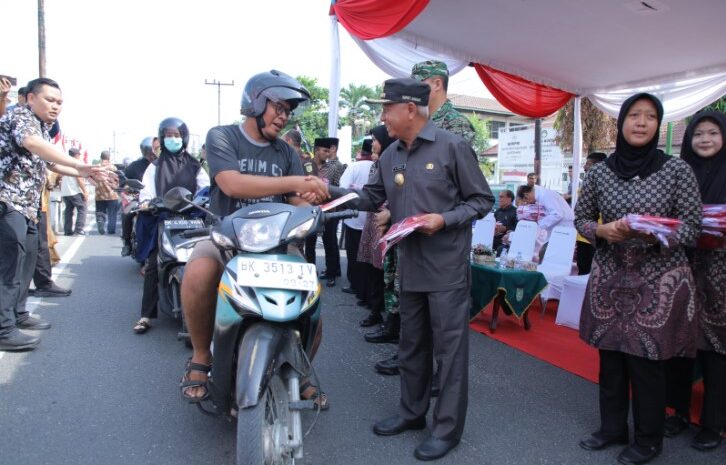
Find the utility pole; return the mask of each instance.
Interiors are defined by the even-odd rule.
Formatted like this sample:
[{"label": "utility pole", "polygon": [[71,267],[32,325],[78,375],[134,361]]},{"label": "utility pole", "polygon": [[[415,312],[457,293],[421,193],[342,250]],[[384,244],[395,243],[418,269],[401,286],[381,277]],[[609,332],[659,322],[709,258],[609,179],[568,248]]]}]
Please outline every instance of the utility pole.
[{"label": "utility pole", "polygon": [[536,175],[537,180],[536,184],[540,186],[541,180],[541,118],[535,118],[535,125],[534,144],[535,148],[534,161],[534,171]]},{"label": "utility pole", "polygon": [[46,75],[45,39],[44,11],[44,0],[38,0],[38,37],[39,59],[39,77],[45,77]]},{"label": "utility pole", "polygon": [[218,88],[218,125],[222,124],[221,123],[220,113],[221,101],[221,86],[234,86],[234,80],[230,83],[224,83],[215,79],[214,79],[210,82],[205,79],[205,85],[216,85]]}]

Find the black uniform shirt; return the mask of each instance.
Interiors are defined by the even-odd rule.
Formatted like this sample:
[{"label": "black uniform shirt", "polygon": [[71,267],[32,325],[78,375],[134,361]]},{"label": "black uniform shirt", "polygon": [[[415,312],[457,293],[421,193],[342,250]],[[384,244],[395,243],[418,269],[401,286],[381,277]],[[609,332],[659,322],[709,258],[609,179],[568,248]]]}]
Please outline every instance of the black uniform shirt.
[{"label": "black uniform shirt", "polygon": [[[392,223],[396,223],[410,216],[437,212],[444,217],[445,227],[431,236],[415,233],[404,239],[399,245],[401,288],[405,291],[423,292],[448,290],[470,285],[469,257],[472,233],[471,220],[485,216],[491,209],[494,199],[486,180],[477,163],[471,146],[461,137],[437,127],[429,120],[413,142],[409,151],[400,140],[392,144],[384,151],[379,161],[379,168],[362,191],[361,199],[358,205],[360,209],[372,211],[388,200]],[[403,174],[403,184],[399,185],[394,180],[396,174]]]}]

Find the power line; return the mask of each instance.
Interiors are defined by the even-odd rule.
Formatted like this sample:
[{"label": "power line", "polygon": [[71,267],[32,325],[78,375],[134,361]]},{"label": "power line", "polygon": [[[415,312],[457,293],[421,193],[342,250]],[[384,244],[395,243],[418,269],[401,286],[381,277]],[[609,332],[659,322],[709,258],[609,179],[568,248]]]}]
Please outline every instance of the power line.
[{"label": "power line", "polygon": [[216,85],[218,89],[218,125],[222,124],[221,123],[220,113],[221,101],[221,86],[234,86],[234,80],[230,83],[224,83],[215,79],[214,79],[210,82],[205,79],[205,85]]}]

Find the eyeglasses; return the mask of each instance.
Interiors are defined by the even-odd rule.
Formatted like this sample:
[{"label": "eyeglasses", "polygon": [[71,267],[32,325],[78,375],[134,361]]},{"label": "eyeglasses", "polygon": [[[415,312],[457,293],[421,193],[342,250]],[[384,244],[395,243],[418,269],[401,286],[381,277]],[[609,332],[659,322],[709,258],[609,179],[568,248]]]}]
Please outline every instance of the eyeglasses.
[{"label": "eyeglasses", "polygon": [[279,102],[276,102],[270,101],[275,111],[277,116],[281,116],[285,113],[285,116],[289,118],[293,113],[292,109],[287,108]]}]

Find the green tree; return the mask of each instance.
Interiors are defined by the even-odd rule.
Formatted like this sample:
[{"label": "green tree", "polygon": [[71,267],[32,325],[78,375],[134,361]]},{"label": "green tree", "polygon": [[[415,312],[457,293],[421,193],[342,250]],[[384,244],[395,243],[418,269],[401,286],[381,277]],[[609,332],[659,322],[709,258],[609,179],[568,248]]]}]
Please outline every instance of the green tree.
[{"label": "green tree", "polygon": [[365,135],[367,130],[374,126],[378,118],[378,107],[366,103],[367,99],[376,98],[381,94],[380,86],[374,88],[364,85],[356,85],[352,83],[345,88],[341,89],[339,105],[341,109],[347,109],[347,114],[341,120],[342,125],[348,125],[352,127],[352,138],[355,146]]},{"label": "green tree", "polygon": [[303,148],[308,151],[312,151],[313,143],[316,138],[327,137],[328,133],[328,109],[327,105],[329,93],[328,89],[317,85],[317,79],[305,76],[298,76],[296,79],[302,83],[311,94],[311,98],[309,102],[296,110],[293,115],[289,120],[285,130],[298,127],[304,137]]},{"label": "green tree", "polygon": [[[602,112],[586,98],[582,98],[581,103],[582,136],[583,148],[583,153],[587,154],[597,150],[604,151],[614,145],[617,129],[615,119]],[[570,100],[557,114],[554,127],[557,132],[556,140],[563,151],[572,152],[573,148],[574,126],[574,100]]]},{"label": "green tree", "polygon": [[722,113],[726,113],[726,96],[725,96],[720,98],[720,99],[705,107],[701,110],[711,110],[718,111]]},{"label": "green tree", "polygon": [[478,117],[476,113],[465,114],[465,115],[472,125],[475,131],[475,135],[473,143],[473,148],[478,157],[481,158],[481,154],[490,147],[489,139],[490,135],[489,128],[487,122]]}]

